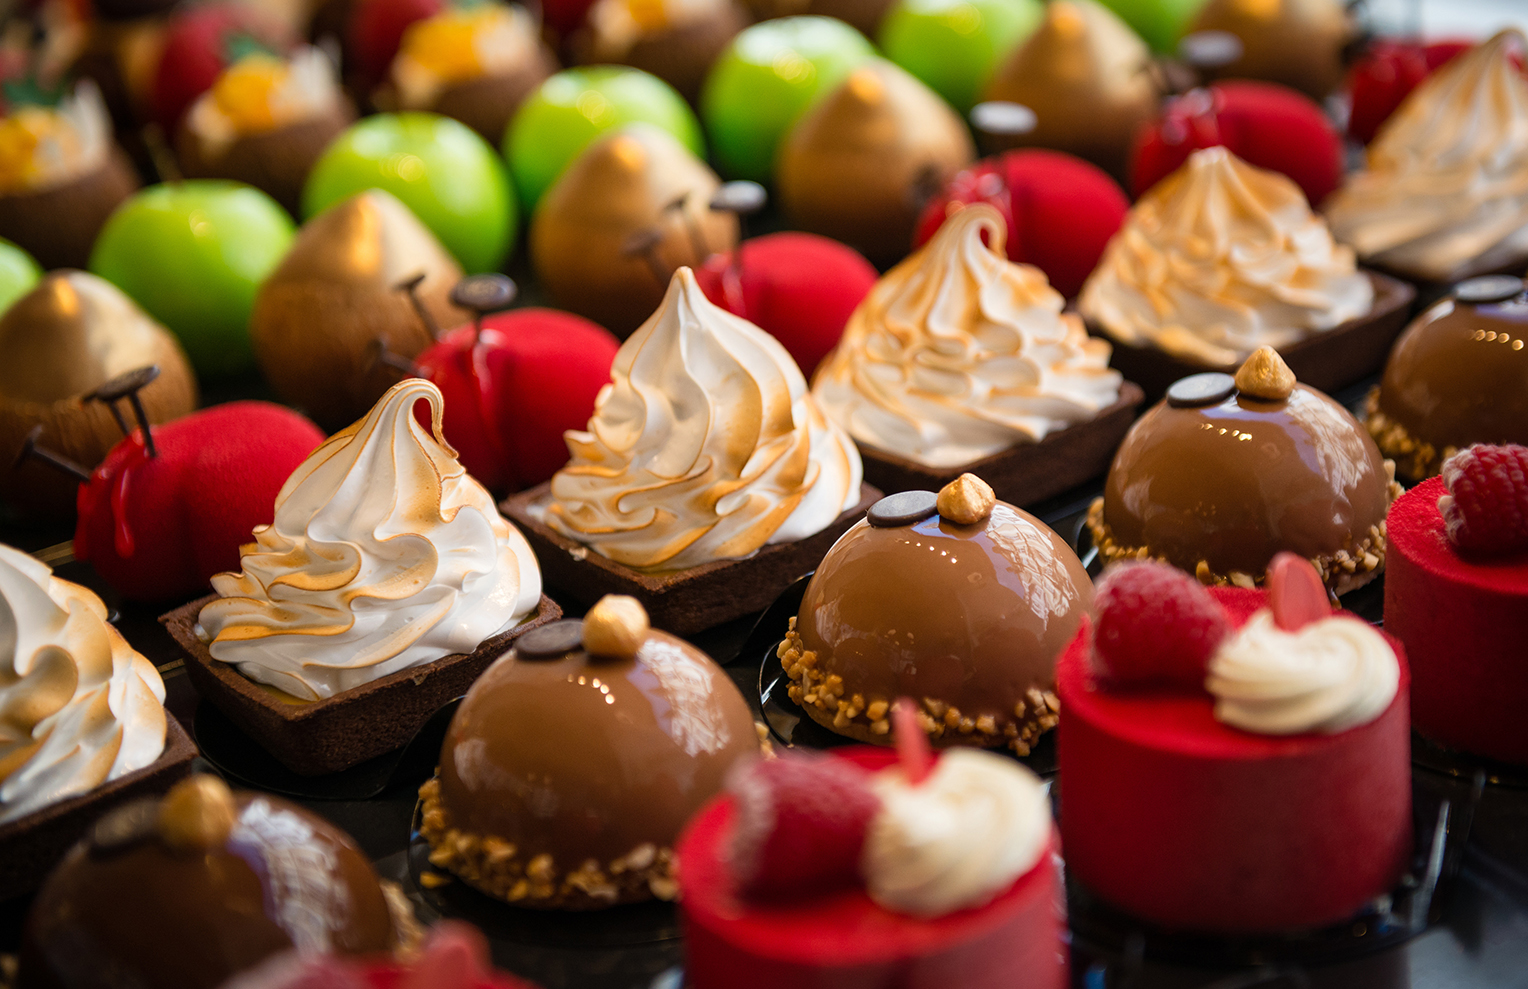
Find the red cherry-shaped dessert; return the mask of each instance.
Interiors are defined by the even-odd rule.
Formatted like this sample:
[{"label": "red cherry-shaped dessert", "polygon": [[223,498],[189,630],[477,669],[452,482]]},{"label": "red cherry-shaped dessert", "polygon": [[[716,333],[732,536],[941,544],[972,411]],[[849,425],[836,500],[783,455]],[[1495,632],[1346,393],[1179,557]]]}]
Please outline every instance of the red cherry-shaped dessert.
[{"label": "red cherry-shaped dessert", "polygon": [[584,23],[587,14],[594,4],[594,0],[542,0],[541,6],[544,23],[560,36],[566,37]]},{"label": "red cherry-shaped dessert", "polygon": [[878,277],[875,268],[858,251],[834,240],[814,234],[787,231],[745,240],[739,259],[731,252],[713,255],[695,273],[698,285],[711,302],[759,326],[782,342],[808,379],[819,362],[836,346],[851,314],[874,285]]},{"label": "red cherry-shaped dessert", "polygon": [[1349,69],[1347,83],[1351,104],[1348,127],[1349,137],[1368,145],[1383,124],[1411,92],[1434,70],[1472,46],[1470,41],[1446,40],[1423,45],[1415,42],[1388,39],[1376,41]]},{"label": "red cherry-shaped dessert", "polygon": [[[272,403],[243,401],[213,407],[146,431],[141,425],[108,453],[104,461],[85,478],[78,494],[78,521],[74,540],[75,556],[90,563],[125,598],[154,601],[191,595],[202,589],[214,573],[238,569],[240,545],[249,541],[254,527],[271,522],[275,498],[291,473],[324,439],[323,433],[302,415]],[[106,401],[132,397],[135,415],[142,408],[134,393],[153,376],[134,371],[104,386],[96,395]]]},{"label": "red cherry-shaped dessert", "polygon": [[1192,91],[1171,101],[1162,115],[1139,134],[1133,148],[1130,173],[1133,193],[1137,197],[1184,164],[1194,151],[1220,145],[1255,166],[1282,173],[1297,183],[1314,206],[1339,186],[1343,173],[1340,137],[1319,106],[1308,97],[1280,85],[1246,80],[1230,80]]},{"label": "red cherry-shaped dessert", "polygon": [[982,161],[956,175],[940,194],[931,199],[920,218],[915,236],[915,247],[927,243],[949,215],[969,203],[984,202],[998,208],[1008,226],[1007,255],[1011,261],[1033,265],[1044,271],[1052,286],[1068,298],[1076,295],[1098,262],[1107,243],[1123,223],[1130,204],[1119,185],[1105,171],[1077,157],[1057,151],[1032,149],[1011,151]]},{"label": "red cherry-shaped dessert", "polygon": [[198,97],[211,88],[225,69],[252,51],[284,52],[295,43],[278,21],[263,17],[253,5],[226,1],[200,5],[188,5],[171,17],[166,28],[163,47],[153,79],[150,101],[154,118],[168,135],[174,135],[181,119]]},{"label": "red cherry-shaped dessert", "polygon": [[[506,493],[545,482],[568,461],[565,430],[583,428],[592,414],[597,394],[609,380],[610,368],[619,346],[614,336],[596,324],[572,314],[541,308],[526,308],[484,317],[483,313],[506,307],[514,295],[513,283],[502,275],[481,275],[463,281],[452,294],[453,303],[479,312],[473,323],[447,332],[415,359],[414,373],[435,383],[445,397],[443,432],[470,473],[488,488]],[[420,405],[421,422],[428,425],[428,410]]]},{"label": "red cherry-shaped dessert", "polygon": [[1195,578],[1167,564],[1149,560],[1117,564],[1109,568],[1097,584],[1094,597],[1097,616],[1091,660],[1094,670],[1112,685],[1125,686],[1164,684],[1202,689],[1209,660],[1230,631],[1224,610]]},{"label": "red cherry-shaped dessert", "polygon": [[352,7],[346,29],[346,52],[350,62],[347,75],[353,74],[353,82],[356,92],[369,94],[385,76],[399,49],[404,33],[410,25],[440,12],[445,6],[444,0],[358,0]]}]

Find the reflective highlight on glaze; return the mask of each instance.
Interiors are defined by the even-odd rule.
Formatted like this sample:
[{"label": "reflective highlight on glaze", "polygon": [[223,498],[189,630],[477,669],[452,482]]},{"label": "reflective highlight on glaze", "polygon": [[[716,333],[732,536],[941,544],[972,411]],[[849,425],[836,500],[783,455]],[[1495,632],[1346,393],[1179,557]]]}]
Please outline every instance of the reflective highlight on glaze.
[{"label": "reflective highlight on glaze", "polygon": [[1032,688],[1044,691],[1053,687],[1055,660],[1077,629],[1082,613],[1092,608],[1092,583],[1076,556],[1054,531],[1026,513],[1000,501],[984,524],[960,526],[934,516],[907,527],[875,528],[862,520],[836,543],[819,567],[805,594],[796,627],[805,649],[817,652],[819,670],[843,677],[845,696],[935,698],[974,719],[986,714],[1011,721],[1016,703]]},{"label": "reflective highlight on glaze", "polygon": [[707,655],[668,633],[653,630],[632,660],[610,660],[575,651],[555,659],[522,659],[514,652],[495,663],[473,686],[452,721],[440,756],[441,801],[457,829],[514,843],[522,859],[550,853],[557,869],[572,870],[591,858],[603,864],[626,855],[642,843],[671,847],[684,823],[717,792],[732,765],[758,751],[753,719],[745,702],[726,674]]},{"label": "reflective highlight on glaze", "polygon": [[1344,408],[1318,391],[1299,384],[1286,402],[1266,402],[1235,395],[1211,406],[1177,409],[1160,402],[1134,425],[1116,455],[1105,486],[1104,517],[1120,547],[1148,546],[1151,553],[1191,572],[1204,559],[1215,573],[1262,574],[1275,553],[1285,549],[1306,558],[1328,556],[1351,545],[1386,517],[1388,479],[1380,453],[1371,438]]},{"label": "reflective highlight on glaze", "polygon": [[1505,302],[1474,306],[1451,298],[1439,302],[1413,321],[1397,342],[1386,366],[1379,395],[1379,409],[1406,428],[1413,437],[1441,449],[1479,442],[1528,444],[1528,294]]},{"label": "reflective highlight on glaze", "polygon": [[275,797],[245,793],[236,795],[239,817],[225,847],[198,854],[177,854],[152,837],[117,851],[98,851],[78,844],[49,879],[34,906],[22,950],[20,986],[89,989],[134,985],[213,989],[234,974],[286,949],[368,955],[391,950],[397,941],[388,906],[370,862],[349,837],[317,816]]}]

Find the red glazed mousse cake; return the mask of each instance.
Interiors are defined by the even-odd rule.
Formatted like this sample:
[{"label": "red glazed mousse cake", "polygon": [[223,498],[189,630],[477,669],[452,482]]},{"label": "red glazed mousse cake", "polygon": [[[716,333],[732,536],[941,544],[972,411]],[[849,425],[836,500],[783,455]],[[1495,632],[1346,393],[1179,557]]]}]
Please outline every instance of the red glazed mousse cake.
[{"label": "red glazed mousse cake", "polygon": [[774,989],[779,986],[926,989],[1007,985],[1054,989],[1067,985],[1059,875],[1052,862],[1056,844],[1048,799],[1036,776],[1004,757],[968,748],[947,750],[933,763],[910,704],[898,711],[899,747],[909,740],[901,760],[888,749],[856,747],[810,756],[798,753],[752,765],[692,821],[677,848],[688,984],[696,989]]},{"label": "red glazed mousse cake", "polygon": [[1320,579],[1308,562],[1284,553],[1270,567],[1267,590],[1201,586],[1155,562],[1124,564],[1106,573],[1098,589],[1099,622],[1085,625],[1058,664],[1058,682],[1063,711],[1059,734],[1062,833],[1070,875],[1105,901],[1143,920],[1171,929],[1226,934],[1285,932],[1340,923],[1395,886],[1411,857],[1412,835],[1407,671],[1402,649],[1354,617],[1330,612]]},{"label": "red glazed mousse cake", "polygon": [[[1445,462],[1443,475],[1424,482],[1397,500],[1390,512],[1388,526],[1393,551],[1385,582],[1384,613],[1386,631],[1404,644],[1413,664],[1413,723],[1420,733],[1451,748],[1517,763],[1528,763],[1528,733],[1523,730],[1522,711],[1528,700],[1528,664],[1523,661],[1528,635],[1528,446],[1474,446]],[[1483,513],[1483,520],[1470,525],[1469,512]],[[1467,519],[1451,526],[1449,515]],[[1482,548],[1468,538],[1473,529]]]}]

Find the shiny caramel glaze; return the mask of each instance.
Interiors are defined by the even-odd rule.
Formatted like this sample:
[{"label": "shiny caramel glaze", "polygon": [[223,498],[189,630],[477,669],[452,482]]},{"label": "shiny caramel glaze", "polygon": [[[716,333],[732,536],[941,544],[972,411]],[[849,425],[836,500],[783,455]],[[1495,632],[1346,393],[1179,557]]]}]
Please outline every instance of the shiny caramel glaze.
[{"label": "shiny caramel glaze", "polygon": [[[862,520],[836,543],[818,568],[806,592],[794,627],[800,652],[816,653],[815,669],[830,678],[827,683],[808,673],[804,695],[822,693],[834,675],[843,680],[839,698],[851,704],[861,696],[860,712],[838,724],[811,700],[804,705],[814,718],[849,736],[890,745],[891,735],[876,724],[889,715],[878,703],[909,697],[923,706],[924,726],[936,744],[1005,745],[1022,739],[1024,751],[1053,720],[1054,710],[1037,700],[1054,689],[1056,661],[1092,604],[1092,583],[1076,555],[1055,532],[1024,511],[999,501],[985,520],[961,526],[934,514],[910,525],[880,528]],[[930,724],[943,722],[953,708],[955,724]]]},{"label": "shiny caramel glaze", "polygon": [[369,860],[346,834],[318,817],[277,797],[247,793],[237,795],[238,821],[226,844],[208,851],[175,853],[147,828],[136,840],[105,848],[88,838],[75,846],[49,878],[33,904],[24,932],[17,989],[139,989],[143,987],[213,989],[233,975],[291,947],[362,955],[391,951],[397,940],[388,905]]},{"label": "shiny caramel glaze", "polygon": [[632,659],[593,658],[580,649],[550,658],[521,657],[516,650],[495,663],[473,686],[451,722],[442,751],[439,776],[440,804],[454,829],[515,845],[515,858],[525,862],[550,854],[551,868],[561,875],[592,859],[602,870],[644,845],[666,850],[687,820],[720,789],[733,763],[757,754],[758,740],[747,704],[723,670],[701,651],[672,635],[653,629]]},{"label": "shiny caramel glaze", "polygon": [[[1234,573],[1260,580],[1275,553],[1287,550],[1306,558],[1329,560],[1337,553],[1358,551],[1375,526],[1381,533],[1393,488],[1384,460],[1372,439],[1343,407],[1319,391],[1298,384],[1287,401],[1263,401],[1234,393],[1211,405],[1179,408],[1160,402],[1133,426],[1110,466],[1101,517],[1122,552],[1140,548],[1190,572],[1199,572],[1202,560],[1221,582]],[[1377,554],[1382,561],[1382,536]]]},{"label": "shiny caramel glaze", "polygon": [[[1388,454],[1395,455],[1404,472],[1419,478],[1437,473],[1447,452],[1479,442],[1528,444],[1528,293],[1502,302],[1472,304],[1449,297],[1418,316],[1400,337],[1389,357],[1375,406],[1382,417],[1401,429],[1391,437],[1385,428],[1376,429],[1376,417],[1371,414],[1370,425]],[[1430,448],[1428,456],[1414,458],[1415,448]],[[1414,448],[1405,450],[1407,436]]]}]

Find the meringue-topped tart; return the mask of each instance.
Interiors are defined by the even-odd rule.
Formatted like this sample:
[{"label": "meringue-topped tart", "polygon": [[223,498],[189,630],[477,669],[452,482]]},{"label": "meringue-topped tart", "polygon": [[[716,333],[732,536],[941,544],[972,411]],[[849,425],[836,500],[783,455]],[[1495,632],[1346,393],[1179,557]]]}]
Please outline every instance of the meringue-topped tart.
[{"label": "meringue-topped tart", "polygon": [[[687,266],[675,272],[660,308],[620,347],[586,430],[566,433],[571,459],[548,483],[507,501],[506,511],[526,528],[552,583],[582,600],[612,592],[637,596],[659,627],[683,633],[764,607],[793,580],[811,570],[834,540],[879,493],[863,487],[861,458],[848,434],[821,413],[797,365],[780,343],[757,326],[709,302]],[[720,566],[748,562],[756,579],[745,586],[719,583],[710,577]]]}]

